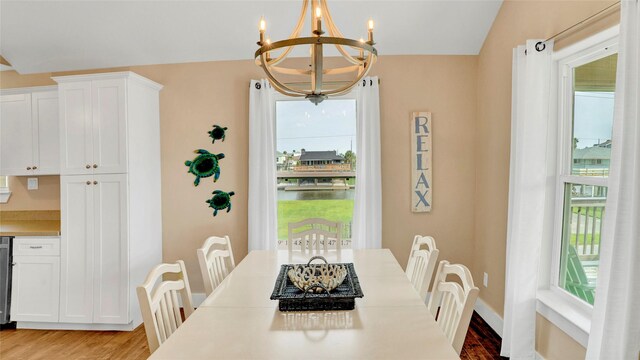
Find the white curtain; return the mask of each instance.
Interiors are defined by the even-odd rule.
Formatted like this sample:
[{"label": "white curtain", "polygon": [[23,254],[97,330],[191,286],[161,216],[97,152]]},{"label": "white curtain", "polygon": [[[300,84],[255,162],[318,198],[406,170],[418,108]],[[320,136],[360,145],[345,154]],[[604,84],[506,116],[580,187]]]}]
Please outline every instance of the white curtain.
[{"label": "white curtain", "polygon": [[377,77],[366,77],[355,89],[357,96],[357,119],[356,130],[357,148],[356,177],[357,181],[355,199],[352,234],[352,247],[356,249],[381,247],[381,225],[382,219],[381,212],[382,208],[381,189],[380,133],[379,85]]},{"label": "white curtain", "polygon": [[535,349],[536,290],[538,286],[538,269],[544,225],[544,217],[547,195],[552,189],[548,183],[546,170],[549,166],[546,151],[547,145],[556,140],[548,137],[549,119],[549,97],[551,81],[552,63],[551,55],[553,44],[549,41],[541,52],[535,49],[539,40],[528,40],[525,46],[518,46],[513,52],[512,118],[509,202],[507,240],[505,307],[501,355],[517,359],[535,359]]},{"label": "white curtain", "polygon": [[640,39],[640,6],[637,0],[622,0],[621,7],[620,37],[617,72],[611,162],[608,194],[606,206],[607,213],[604,219],[599,272],[587,354],[587,359],[637,359],[640,355],[640,97],[639,67]]},{"label": "white curtain", "polygon": [[266,79],[262,80],[252,80],[250,84],[249,137],[249,179],[248,202],[248,250],[277,249],[277,200],[275,152],[275,91]]}]

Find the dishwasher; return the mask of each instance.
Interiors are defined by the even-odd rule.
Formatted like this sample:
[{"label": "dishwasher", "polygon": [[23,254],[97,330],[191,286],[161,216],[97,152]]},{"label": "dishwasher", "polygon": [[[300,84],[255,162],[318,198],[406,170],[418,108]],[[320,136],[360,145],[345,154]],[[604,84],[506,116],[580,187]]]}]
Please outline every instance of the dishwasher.
[{"label": "dishwasher", "polygon": [[12,255],[13,237],[2,236],[0,239],[0,329],[7,327],[11,328],[10,317],[11,295],[12,270],[13,266]]}]

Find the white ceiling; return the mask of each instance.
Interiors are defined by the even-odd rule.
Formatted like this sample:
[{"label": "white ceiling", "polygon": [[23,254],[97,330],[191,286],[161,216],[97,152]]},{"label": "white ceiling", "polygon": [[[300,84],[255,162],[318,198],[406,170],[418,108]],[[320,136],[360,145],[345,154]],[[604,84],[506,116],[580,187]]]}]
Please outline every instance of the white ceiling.
[{"label": "white ceiling", "polygon": [[[136,65],[226,60],[252,59],[258,37],[257,24],[262,14],[267,20],[267,32],[274,41],[288,36],[298,18],[302,1],[49,1],[37,2],[0,0],[0,54],[6,58],[19,73],[33,73],[89,69]],[[334,21],[345,36],[357,39],[366,36],[366,21],[371,17],[375,22],[376,46],[380,55],[432,54],[437,55],[474,55],[478,53],[501,4],[501,0],[381,1],[335,1],[328,2]]]}]

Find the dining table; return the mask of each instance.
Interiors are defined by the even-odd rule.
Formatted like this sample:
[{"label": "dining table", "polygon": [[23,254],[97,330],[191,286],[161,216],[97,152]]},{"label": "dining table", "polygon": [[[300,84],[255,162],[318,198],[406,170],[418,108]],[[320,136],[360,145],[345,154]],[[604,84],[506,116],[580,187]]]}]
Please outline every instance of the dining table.
[{"label": "dining table", "polygon": [[[460,359],[449,341],[445,336],[394,256],[389,249],[370,249],[356,250],[344,249],[340,251],[300,252],[281,250],[269,250],[251,251],[176,331],[151,355],[150,359]],[[355,309],[342,311],[279,311],[277,300],[269,300],[282,264],[305,264],[315,255],[322,255],[331,263],[353,263],[364,297],[355,299]]]}]

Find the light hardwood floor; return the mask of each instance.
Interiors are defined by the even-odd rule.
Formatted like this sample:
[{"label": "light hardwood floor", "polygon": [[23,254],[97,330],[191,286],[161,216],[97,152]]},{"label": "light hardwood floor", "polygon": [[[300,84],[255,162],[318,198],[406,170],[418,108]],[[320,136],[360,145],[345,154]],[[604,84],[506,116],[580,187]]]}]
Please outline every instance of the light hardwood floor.
[{"label": "light hardwood floor", "polygon": [[[58,331],[36,330],[0,330],[0,360],[9,359],[13,360],[26,359],[68,360],[85,359],[146,359],[149,355],[144,328],[141,326],[132,332],[92,331]],[[461,354],[461,359],[500,359],[499,352],[501,341],[500,337],[474,312],[466,339]]]},{"label": "light hardwood floor", "polygon": [[0,330],[0,359],[45,359],[49,360],[102,359],[145,359],[150,355],[143,326],[139,326],[132,332],[102,331],[80,331],[16,330]]}]

